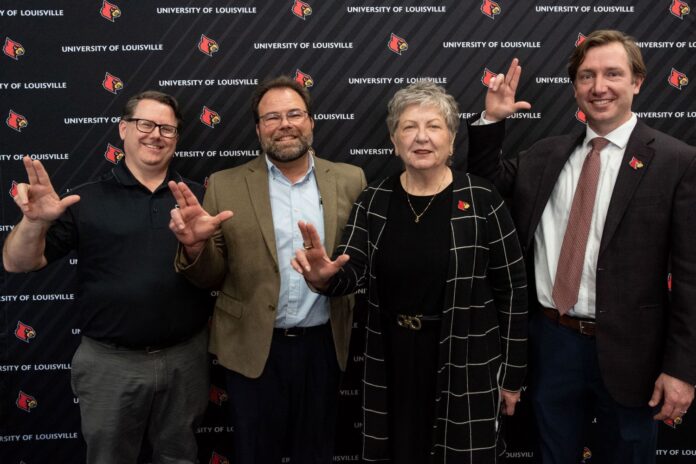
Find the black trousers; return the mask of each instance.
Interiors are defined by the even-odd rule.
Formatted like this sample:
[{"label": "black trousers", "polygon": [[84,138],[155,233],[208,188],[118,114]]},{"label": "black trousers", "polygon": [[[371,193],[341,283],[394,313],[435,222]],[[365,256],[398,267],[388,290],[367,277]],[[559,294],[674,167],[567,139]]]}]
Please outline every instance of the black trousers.
[{"label": "black trousers", "polygon": [[274,330],[269,357],[262,375],[256,379],[250,379],[227,369],[225,373],[234,429],[233,438],[233,463],[238,464],[278,464],[283,457],[290,457],[292,463],[309,464],[328,464],[332,463],[340,370],[338,366],[330,325],[326,324],[295,336],[286,336]]}]

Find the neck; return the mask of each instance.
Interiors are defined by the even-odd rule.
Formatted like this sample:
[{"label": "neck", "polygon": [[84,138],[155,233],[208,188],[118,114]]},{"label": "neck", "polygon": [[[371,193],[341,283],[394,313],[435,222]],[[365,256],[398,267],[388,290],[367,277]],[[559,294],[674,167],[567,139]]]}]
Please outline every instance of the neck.
[{"label": "neck", "polygon": [[126,156],[124,160],[128,169],[135,178],[144,186],[153,192],[163,183],[167,173],[167,166],[163,169],[159,168],[150,170],[141,170],[130,165]]},{"label": "neck", "polygon": [[301,157],[291,161],[280,161],[269,158],[269,159],[283,174],[289,181],[293,184],[300,180],[306,173],[309,165],[309,150]]},{"label": "neck", "polygon": [[407,168],[401,177],[402,185],[407,193],[414,195],[432,195],[440,192],[452,179],[452,174],[450,168],[443,165],[437,169],[424,171]]}]

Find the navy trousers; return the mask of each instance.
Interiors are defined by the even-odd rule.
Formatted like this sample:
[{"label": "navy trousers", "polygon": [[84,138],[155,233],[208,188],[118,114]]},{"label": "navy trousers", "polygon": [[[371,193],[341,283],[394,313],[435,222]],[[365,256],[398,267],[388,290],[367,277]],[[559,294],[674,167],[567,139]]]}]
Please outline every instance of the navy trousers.
[{"label": "navy trousers", "polygon": [[[529,332],[530,354],[530,376],[529,383],[534,411],[539,430],[542,459],[544,464],[560,464],[579,463],[583,458],[583,447],[589,446],[593,464],[603,463],[642,464],[655,463],[657,423],[652,417],[657,412],[647,405],[643,407],[633,408],[620,405],[610,396],[603,383],[599,369],[595,338],[585,336],[559,325],[538,311],[531,319]],[[596,431],[594,445],[589,444],[588,425],[596,417]]]},{"label": "navy trousers", "polygon": [[340,370],[338,366],[330,325],[326,324],[297,336],[286,336],[275,330],[268,360],[261,376],[255,380],[226,369],[225,373],[234,430],[233,437],[233,464],[279,464],[283,457],[290,457],[292,463],[309,464],[328,464],[332,463]]}]

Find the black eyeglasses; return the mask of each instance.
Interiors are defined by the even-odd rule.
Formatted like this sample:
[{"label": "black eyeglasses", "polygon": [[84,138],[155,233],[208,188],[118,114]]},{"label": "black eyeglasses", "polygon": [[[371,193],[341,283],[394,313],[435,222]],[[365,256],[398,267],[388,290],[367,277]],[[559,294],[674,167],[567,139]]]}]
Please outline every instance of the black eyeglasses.
[{"label": "black eyeglasses", "polygon": [[137,118],[124,118],[125,121],[132,122],[136,122],[136,127],[140,132],[147,133],[151,133],[155,128],[159,128],[160,136],[167,138],[173,138],[177,136],[178,131],[177,127],[171,125],[163,124],[158,124],[150,120]]}]

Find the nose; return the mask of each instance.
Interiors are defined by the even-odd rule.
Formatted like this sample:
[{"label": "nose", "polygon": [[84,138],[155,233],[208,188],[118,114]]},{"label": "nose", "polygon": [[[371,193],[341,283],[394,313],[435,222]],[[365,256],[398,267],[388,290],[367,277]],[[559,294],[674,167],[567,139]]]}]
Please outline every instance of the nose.
[{"label": "nose", "polygon": [[426,130],[424,126],[419,126],[416,135],[416,139],[415,137],[416,142],[423,143],[428,142],[429,138]]},{"label": "nose", "polygon": [[594,80],[592,89],[595,94],[599,94],[603,93],[606,89],[606,85],[602,76],[598,75]]}]

